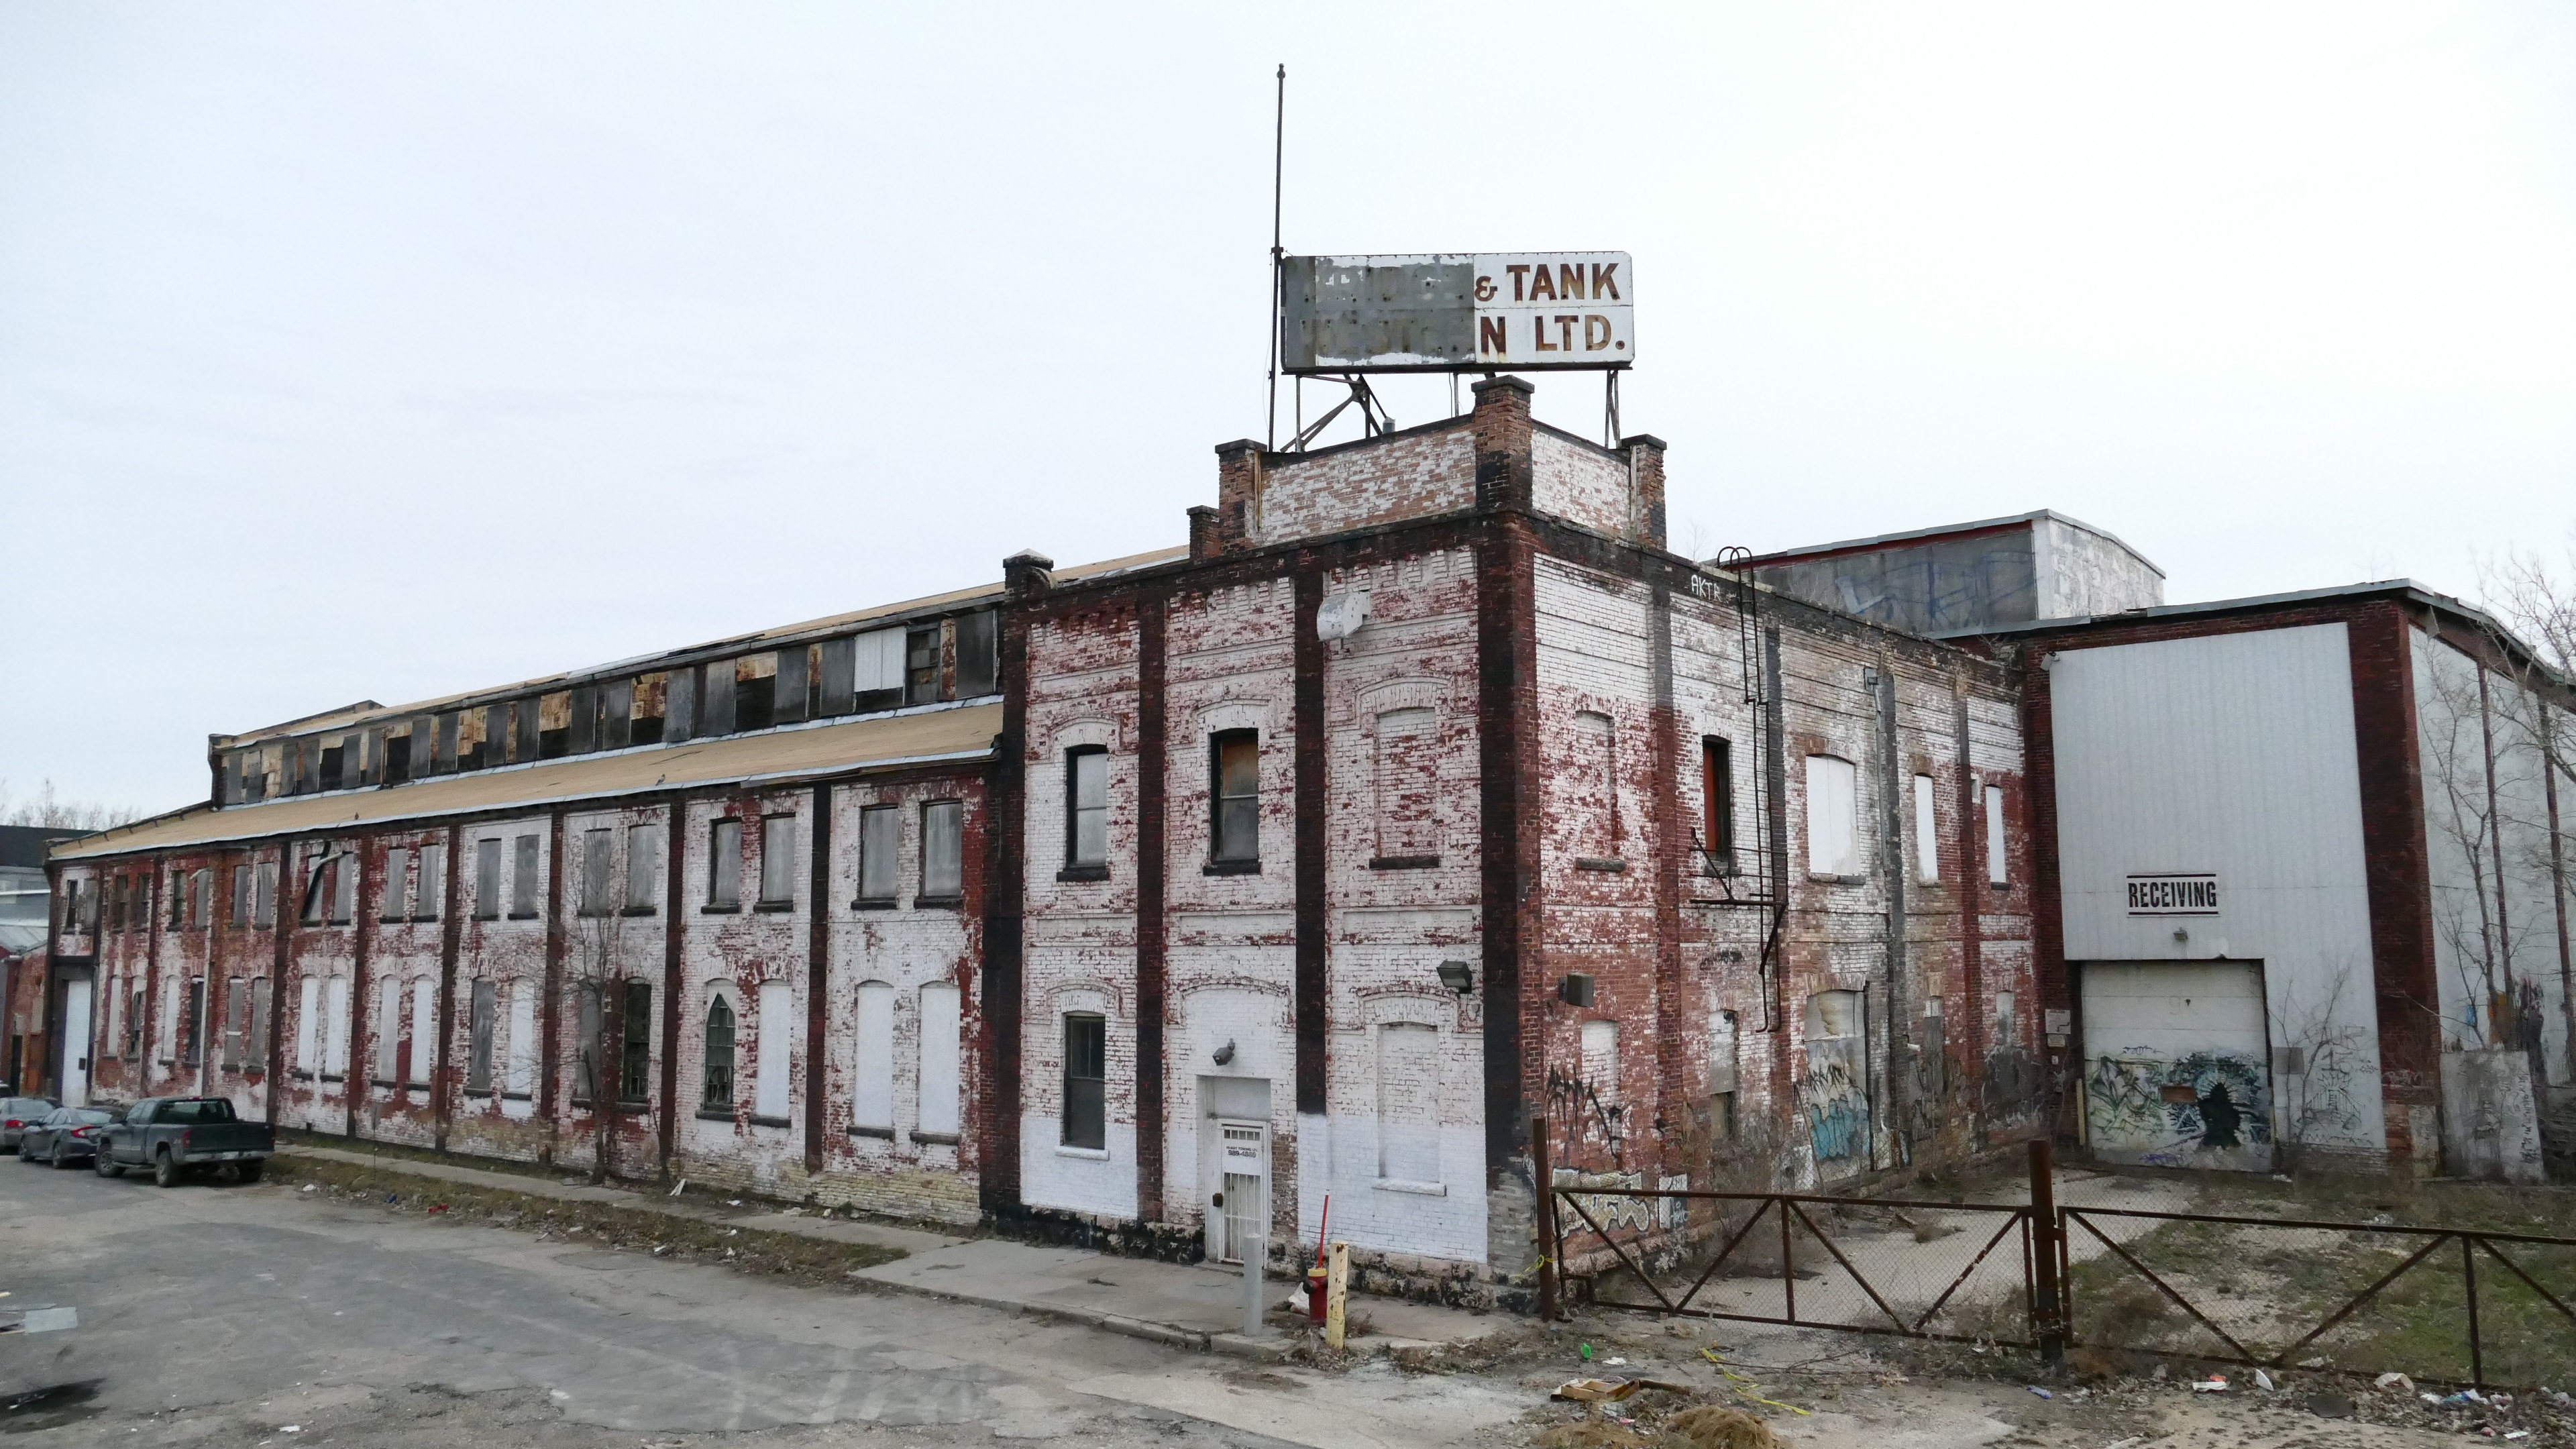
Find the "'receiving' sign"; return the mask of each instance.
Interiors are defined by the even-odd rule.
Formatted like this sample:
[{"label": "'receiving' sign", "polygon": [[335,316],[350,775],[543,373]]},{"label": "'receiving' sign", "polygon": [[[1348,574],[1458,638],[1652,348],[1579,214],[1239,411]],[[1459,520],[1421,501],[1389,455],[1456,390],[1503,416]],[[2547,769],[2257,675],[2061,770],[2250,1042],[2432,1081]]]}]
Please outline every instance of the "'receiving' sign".
[{"label": "'receiving' sign", "polygon": [[1634,363],[1634,262],[1623,252],[1546,253],[1385,255],[1284,258],[1282,265],[1281,368],[1290,373],[1622,369]]},{"label": "'receiving' sign", "polygon": [[2220,913],[2220,893],[2218,877],[2213,873],[2183,873],[2179,874],[2133,874],[2127,877],[2127,913],[2132,916],[2216,915]]}]

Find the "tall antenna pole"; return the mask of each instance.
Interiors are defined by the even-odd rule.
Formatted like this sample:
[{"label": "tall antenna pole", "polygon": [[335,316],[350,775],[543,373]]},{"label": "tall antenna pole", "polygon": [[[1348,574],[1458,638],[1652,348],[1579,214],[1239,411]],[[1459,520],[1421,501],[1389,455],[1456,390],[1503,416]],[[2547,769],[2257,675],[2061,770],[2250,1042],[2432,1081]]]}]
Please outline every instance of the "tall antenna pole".
[{"label": "tall antenna pole", "polygon": [[1284,102],[1285,68],[1282,62],[1277,69],[1277,95],[1274,126],[1274,232],[1271,256],[1273,273],[1270,297],[1270,315],[1266,446],[1276,448],[1276,400],[1281,324],[1283,251],[1281,225],[1284,155]]}]

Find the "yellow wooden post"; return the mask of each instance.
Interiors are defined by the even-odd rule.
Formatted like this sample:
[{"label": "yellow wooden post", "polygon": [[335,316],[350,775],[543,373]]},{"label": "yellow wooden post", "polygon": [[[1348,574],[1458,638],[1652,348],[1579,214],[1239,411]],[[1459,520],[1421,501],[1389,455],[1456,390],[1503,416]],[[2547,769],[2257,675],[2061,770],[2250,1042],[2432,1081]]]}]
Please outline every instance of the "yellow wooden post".
[{"label": "yellow wooden post", "polygon": [[1337,1241],[1331,1244],[1326,1289],[1325,1341],[1328,1347],[1339,1351],[1344,1344],[1349,1271],[1349,1248],[1347,1242]]}]

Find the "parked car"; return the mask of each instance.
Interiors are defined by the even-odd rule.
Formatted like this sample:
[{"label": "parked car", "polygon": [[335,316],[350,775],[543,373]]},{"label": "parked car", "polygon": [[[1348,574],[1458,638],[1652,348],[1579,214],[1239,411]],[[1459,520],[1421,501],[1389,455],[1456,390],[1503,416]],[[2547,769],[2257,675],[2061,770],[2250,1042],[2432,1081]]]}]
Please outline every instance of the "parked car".
[{"label": "parked car", "polygon": [[55,1108],[40,1120],[29,1122],[22,1130],[20,1145],[22,1161],[43,1161],[60,1170],[82,1159],[96,1159],[98,1134],[118,1120],[118,1113],[98,1107]]},{"label": "parked car", "polygon": [[50,1099],[39,1097],[0,1097],[0,1151],[16,1151],[20,1149],[23,1131],[30,1124],[41,1120],[55,1109],[58,1104]]},{"label": "parked car", "polygon": [[229,1165],[242,1183],[257,1182],[274,1150],[274,1131],[268,1124],[238,1120],[229,1099],[214,1097],[147,1099],[140,1100],[99,1134],[94,1166],[100,1176],[119,1176],[126,1167],[150,1167],[156,1186],[171,1187],[191,1170]]}]

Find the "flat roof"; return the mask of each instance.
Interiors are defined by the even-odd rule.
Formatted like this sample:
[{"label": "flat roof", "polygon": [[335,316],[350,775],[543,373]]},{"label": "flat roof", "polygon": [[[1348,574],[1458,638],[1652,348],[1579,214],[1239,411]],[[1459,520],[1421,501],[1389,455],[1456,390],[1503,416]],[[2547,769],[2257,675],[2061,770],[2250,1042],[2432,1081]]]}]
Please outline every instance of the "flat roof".
[{"label": "flat roof", "polygon": [[1871,551],[1891,544],[2002,530],[2047,519],[2090,533],[2117,545],[2162,578],[2166,576],[2151,560],[2111,532],[2048,508],[2022,514],[1878,535],[1869,537],[1793,548],[1746,558],[1732,568],[1759,567],[1839,554]]},{"label": "flat roof", "polygon": [[2106,615],[2078,616],[1946,631],[1925,637],[1947,640],[1990,636],[2022,636],[2157,619],[2211,616],[2289,608],[2324,601],[2380,595],[2398,596],[2438,612],[2446,613],[2471,623],[2549,677],[2556,677],[2545,661],[2503,623],[2484,610],[2410,579],[2394,579],[2230,599],[2143,607]]},{"label": "flat roof", "polygon": [[663,788],[773,782],[911,765],[971,762],[989,758],[1003,721],[1000,703],[940,706],[861,720],[780,727],[766,732],[587,755],[412,782],[221,808],[201,806],[64,842],[51,858],[62,861],[212,845],[292,834],[363,828],[463,814],[541,808],[592,800],[609,800]]}]

